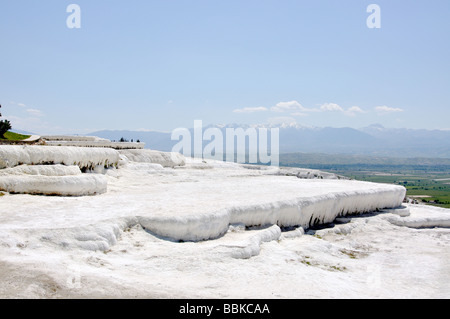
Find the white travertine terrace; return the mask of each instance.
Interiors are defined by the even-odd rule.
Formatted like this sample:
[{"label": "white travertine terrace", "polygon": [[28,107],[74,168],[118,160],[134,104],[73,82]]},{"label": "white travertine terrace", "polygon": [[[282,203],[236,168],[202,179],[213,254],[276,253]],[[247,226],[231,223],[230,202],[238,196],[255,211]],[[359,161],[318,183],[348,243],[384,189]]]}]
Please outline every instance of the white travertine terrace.
[{"label": "white travertine terrace", "polygon": [[101,147],[117,149],[142,149],[145,147],[145,143],[127,142],[122,142],[100,141],[46,141],[46,145],[51,146],[65,146],[88,147]]},{"label": "white travertine terrace", "polygon": [[25,176],[0,176],[0,190],[16,194],[24,194],[62,196],[78,196],[95,195],[105,193],[107,190],[107,181],[104,176],[96,174],[81,174],[83,175],[65,176],[41,176],[37,175]]},{"label": "white travertine terrace", "polygon": [[46,145],[53,146],[65,146],[88,147],[101,147],[117,149],[142,149],[145,147],[145,143],[137,142],[112,142],[111,140],[92,136],[66,136],[63,135],[59,136],[43,136],[42,138],[46,141]]},{"label": "white travertine terrace", "polygon": [[96,141],[108,141],[110,140],[94,136],[88,136],[68,135],[48,135],[46,136],[40,136],[44,139],[48,141],[91,141],[89,142]]},{"label": "white travertine terrace", "polygon": [[127,158],[129,161],[141,163],[150,163],[159,164],[164,167],[168,167],[185,166],[185,159],[183,155],[179,153],[171,152],[162,152],[148,149],[144,150],[136,150],[131,149],[127,150],[119,150],[119,153]]},{"label": "white travertine terrace", "polygon": [[[257,170],[249,169],[239,164],[210,161],[206,163],[196,160],[185,159],[185,167],[171,168],[167,161],[171,156],[166,153],[132,151],[141,162],[134,162],[132,156],[117,169],[107,170],[105,176],[96,174],[84,174],[79,177],[100,177],[108,179],[108,192],[104,192],[105,183],[100,180],[89,180],[97,188],[86,192],[87,186],[80,181],[80,186],[85,193],[103,193],[99,196],[73,199],[67,198],[63,201],[55,201],[55,197],[28,198],[27,203],[40,207],[41,227],[45,227],[45,220],[51,221],[52,227],[61,228],[71,227],[67,220],[77,220],[77,225],[101,224],[108,220],[124,221],[132,220],[154,234],[175,240],[192,241],[199,241],[217,238],[226,232],[230,224],[242,223],[247,226],[261,225],[294,226],[308,227],[317,224],[332,222],[336,217],[367,212],[400,206],[405,196],[405,188],[401,186],[333,179],[303,179],[296,176],[282,176],[274,173],[278,169]],[[43,182],[45,193],[52,194],[54,190],[50,188],[51,180],[43,176],[30,176],[35,178],[27,187],[18,191],[17,186],[25,187],[26,182],[18,183],[12,177],[0,177],[15,192],[39,193],[39,183]],[[2,204],[7,202],[11,209],[23,209],[23,201],[14,196],[2,199]],[[59,181],[63,185],[57,188],[68,190],[76,185],[75,176]],[[52,212],[56,209],[60,212],[56,215]],[[200,168],[204,164],[208,169]],[[73,190],[71,195],[78,194]],[[4,191],[9,189],[3,185]],[[52,207],[50,211],[45,208]]]},{"label": "white travertine terrace", "polygon": [[108,148],[94,148],[72,147],[68,146],[64,147],[36,146],[9,146],[0,145],[0,169],[13,167],[24,164],[30,165],[51,164],[78,165],[82,169],[92,169],[99,165],[106,167],[118,165],[120,158],[119,154],[116,150]]},{"label": "white travertine terrace", "polygon": [[82,173],[79,167],[74,165],[73,166],[69,166],[58,164],[52,165],[23,165],[17,166],[10,168],[0,169],[0,176],[17,175],[34,175],[55,176],[80,175]]}]

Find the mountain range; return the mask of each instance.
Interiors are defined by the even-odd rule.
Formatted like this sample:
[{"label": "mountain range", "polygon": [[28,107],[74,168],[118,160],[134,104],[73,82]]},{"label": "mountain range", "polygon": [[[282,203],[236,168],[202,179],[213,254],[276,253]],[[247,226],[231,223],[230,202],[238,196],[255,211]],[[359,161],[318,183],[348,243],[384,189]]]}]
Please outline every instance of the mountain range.
[{"label": "mountain range", "polygon": [[[224,135],[227,128],[241,128],[246,129],[251,127],[260,128],[279,128],[279,147],[280,153],[294,153],[298,152],[309,153],[342,154],[356,154],[376,156],[399,157],[427,157],[450,158],[450,130],[436,130],[393,128],[386,128],[378,124],[371,125],[360,129],[345,127],[340,128],[328,127],[307,127],[296,124],[266,125],[251,125],[230,124],[228,125],[210,125],[202,129],[204,130],[211,127],[220,129]],[[171,132],[116,130],[115,130],[103,130],[87,134],[118,141],[122,138],[129,140],[138,140],[145,143],[147,148],[165,151],[171,151],[173,146],[179,141],[171,141]],[[210,141],[203,141],[205,146]]]}]

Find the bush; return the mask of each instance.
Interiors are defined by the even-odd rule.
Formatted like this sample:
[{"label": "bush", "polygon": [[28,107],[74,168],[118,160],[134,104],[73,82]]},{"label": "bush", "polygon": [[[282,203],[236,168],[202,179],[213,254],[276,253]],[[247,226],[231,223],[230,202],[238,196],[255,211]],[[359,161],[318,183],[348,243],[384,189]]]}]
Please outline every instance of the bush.
[{"label": "bush", "polygon": [[[10,121],[6,120],[2,120],[1,122],[0,120],[0,137],[5,139],[4,134],[7,132],[12,128]],[[0,117],[2,116],[0,112]],[[1,104],[0,107],[1,109]]]},{"label": "bush", "polygon": [[5,138],[4,135],[7,132],[12,128],[11,125],[11,123],[7,120],[4,120],[0,121],[0,137]]}]

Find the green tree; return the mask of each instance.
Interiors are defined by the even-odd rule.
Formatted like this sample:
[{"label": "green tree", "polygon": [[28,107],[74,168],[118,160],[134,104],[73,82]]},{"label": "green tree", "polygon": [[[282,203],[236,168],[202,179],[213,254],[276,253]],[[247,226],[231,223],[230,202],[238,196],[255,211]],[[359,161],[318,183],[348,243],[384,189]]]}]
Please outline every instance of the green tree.
[{"label": "green tree", "polygon": [[[6,120],[1,120],[0,123],[0,137],[5,139],[4,134],[7,132],[12,128],[10,121]],[[2,116],[0,112],[0,117]],[[1,104],[0,107],[1,109]]]}]

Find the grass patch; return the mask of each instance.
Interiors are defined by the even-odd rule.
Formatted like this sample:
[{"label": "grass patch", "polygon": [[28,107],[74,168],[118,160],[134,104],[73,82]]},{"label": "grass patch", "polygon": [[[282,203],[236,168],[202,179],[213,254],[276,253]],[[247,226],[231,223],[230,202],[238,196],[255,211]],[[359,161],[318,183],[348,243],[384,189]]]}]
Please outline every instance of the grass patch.
[{"label": "grass patch", "polygon": [[15,141],[19,141],[24,140],[30,137],[30,135],[25,135],[12,132],[9,131],[4,134],[4,138],[0,137],[0,140]]}]

